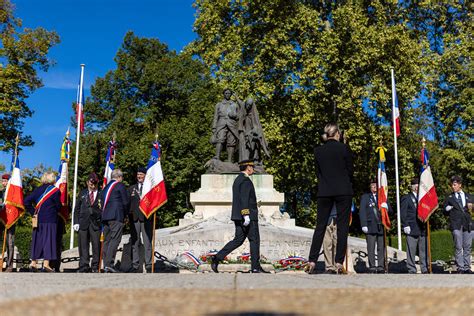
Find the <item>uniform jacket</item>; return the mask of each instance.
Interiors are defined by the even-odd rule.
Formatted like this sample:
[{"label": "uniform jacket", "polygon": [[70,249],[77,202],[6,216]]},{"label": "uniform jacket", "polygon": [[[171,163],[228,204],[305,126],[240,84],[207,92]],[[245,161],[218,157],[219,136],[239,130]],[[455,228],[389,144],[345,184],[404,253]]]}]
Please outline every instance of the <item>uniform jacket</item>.
[{"label": "uniform jacket", "polygon": [[236,221],[242,221],[244,215],[249,215],[251,220],[258,221],[258,210],[257,205],[256,194],[254,186],[252,182],[249,177],[242,172],[237,177],[234,181],[232,189],[233,194],[232,205],[232,211],[231,220]]},{"label": "uniform jacket", "polygon": [[419,236],[426,236],[426,224],[419,220],[417,214],[417,210],[418,206],[417,197],[411,192],[401,197],[400,213],[401,219],[401,223],[403,228],[410,227],[410,236],[418,237]]},{"label": "uniform jacket", "polygon": [[[129,195],[125,186],[122,182],[118,182],[112,190],[108,201],[106,205],[102,205],[103,209],[102,216],[102,221],[106,221],[113,220],[123,222],[124,218],[128,214],[130,205],[130,199]],[[101,198],[102,204],[105,204],[106,202],[105,196],[109,187],[115,182],[110,182],[104,189],[101,194]]]},{"label": "uniform jacket", "polygon": [[81,191],[78,200],[74,213],[74,224],[80,224],[80,230],[87,230],[91,226],[94,231],[100,230],[101,222],[101,217],[102,213],[101,206],[101,193],[99,190],[93,203],[91,205],[89,194],[89,190],[86,188]]},{"label": "uniform jacket", "polygon": [[147,220],[145,216],[141,211],[139,207],[141,197],[140,196],[139,188],[138,183],[133,185],[128,188],[128,192],[130,196],[130,214],[129,214],[132,221],[134,222],[138,221],[143,222]]},{"label": "uniform jacket", "polygon": [[352,184],[353,178],[353,165],[352,154],[348,146],[333,139],[327,141],[327,143],[314,149],[317,170],[318,186],[317,197],[344,196],[352,196],[353,194]]},{"label": "uniform jacket", "polygon": [[372,193],[366,193],[362,195],[360,205],[359,214],[361,226],[362,227],[366,226],[368,229],[368,234],[383,234],[383,230],[380,211],[378,210],[376,198],[375,200]]},{"label": "uniform jacket", "polygon": [[[443,210],[445,214],[449,216],[450,220],[450,230],[460,230],[462,226],[466,230],[470,231],[474,228],[473,225],[471,215],[468,211],[467,207],[467,203],[474,203],[473,196],[465,192],[464,191],[465,197],[465,206],[460,205],[457,200],[455,196],[454,192],[453,192],[445,198]],[[450,211],[446,211],[446,207],[449,205],[454,207]]]},{"label": "uniform jacket", "polygon": [[[38,212],[38,223],[57,223],[58,219],[58,213],[61,206],[60,197],[60,191],[58,190],[50,196],[41,206]],[[44,184],[34,190],[30,195],[25,198],[24,203],[26,210],[32,215],[36,213],[35,206],[36,204],[49,186],[48,184]]]}]

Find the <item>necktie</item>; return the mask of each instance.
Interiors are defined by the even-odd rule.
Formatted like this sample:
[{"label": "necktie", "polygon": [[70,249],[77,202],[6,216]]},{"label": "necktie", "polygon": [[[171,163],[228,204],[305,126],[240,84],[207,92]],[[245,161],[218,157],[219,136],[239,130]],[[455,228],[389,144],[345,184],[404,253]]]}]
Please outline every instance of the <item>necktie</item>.
[{"label": "necktie", "polygon": [[456,194],[456,199],[460,206],[463,207],[463,204],[460,193],[458,191]]},{"label": "necktie", "polygon": [[142,195],[142,189],[143,185],[141,182],[139,185],[139,190],[140,198]]},{"label": "necktie", "polygon": [[89,194],[90,204],[92,205],[94,202],[94,192],[92,191],[91,190]]}]

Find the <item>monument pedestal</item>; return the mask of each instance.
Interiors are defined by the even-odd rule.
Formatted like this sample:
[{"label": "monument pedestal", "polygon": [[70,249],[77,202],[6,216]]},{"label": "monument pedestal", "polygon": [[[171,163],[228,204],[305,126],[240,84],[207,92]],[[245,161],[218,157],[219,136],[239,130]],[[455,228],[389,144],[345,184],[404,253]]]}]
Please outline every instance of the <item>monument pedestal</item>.
[{"label": "monument pedestal", "polygon": [[[230,219],[232,204],[232,186],[234,181],[238,174],[203,174],[201,177],[201,188],[197,191],[190,194],[190,201],[195,210],[194,213],[187,213],[184,218],[179,220],[179,226],[184,226],[202,221],[220,214],[226,214]],[[268,174],[255,174],[250,177],[255,187],[257,198],[257,202],[259,205],[259,217],[276,226],[281,227],[295,227],[295,219],[291,219],[287,213],[280,213],[280,206],[284,201],[284,194],[276,191],[273,186],[273,176]]]}]

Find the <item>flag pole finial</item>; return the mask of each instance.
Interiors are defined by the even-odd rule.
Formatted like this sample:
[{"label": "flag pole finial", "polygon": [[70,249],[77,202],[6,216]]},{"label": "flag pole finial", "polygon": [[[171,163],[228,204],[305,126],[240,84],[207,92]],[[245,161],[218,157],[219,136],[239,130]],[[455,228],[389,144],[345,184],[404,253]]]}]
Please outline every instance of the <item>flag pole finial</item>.
[{"label": "flag pole finial", "polygon": [[425,148],[426,146],[426,140],[424,136],[423,135],[422,142],[422,147]]}]

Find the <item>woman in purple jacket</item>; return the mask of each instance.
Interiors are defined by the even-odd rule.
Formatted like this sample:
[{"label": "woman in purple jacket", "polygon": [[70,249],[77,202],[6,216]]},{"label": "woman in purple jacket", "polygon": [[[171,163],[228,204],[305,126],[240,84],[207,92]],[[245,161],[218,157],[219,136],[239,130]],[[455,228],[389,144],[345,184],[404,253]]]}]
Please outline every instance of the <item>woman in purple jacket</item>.
[{"label": "woman in purple jacket", "polygon": [[54,185],[57,176],[52,172],[45,172],[41,178],[42,185],[34,190],[25,200],[24,203],[27,210],[31,215],[37,218],[37,227],[33,227],[31,250],[31,261],[30,268],[33,272],[37,271],[37,259],[44,259],[43,268],[42,272],[52,272],[54,271],[49,264],[51,260],[57,260],[56,247],[56,241],[58,213],[61,206],[60,197],[60,191]]}]

